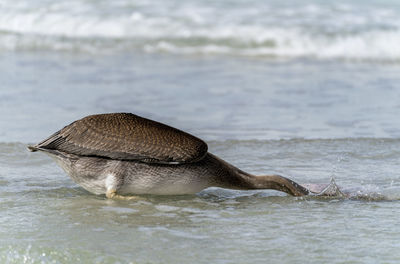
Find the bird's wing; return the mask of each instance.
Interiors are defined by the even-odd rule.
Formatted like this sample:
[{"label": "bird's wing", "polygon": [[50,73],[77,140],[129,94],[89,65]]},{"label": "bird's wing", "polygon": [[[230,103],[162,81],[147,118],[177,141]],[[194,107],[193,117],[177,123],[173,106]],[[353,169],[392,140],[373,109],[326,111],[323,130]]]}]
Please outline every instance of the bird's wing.
[{"label": "bird's wing", "polygon": [[52,149],[83,156],[99,156],[113,159],[130,160],[136,160],[149,163],[172,164],[178,164],[195,162],[200,160],[206,155],[208,148],[206,143],[200,139],[187,133],[161,123],[127,113],[114,113],[110,114],[91,115],[76,121],[60,130],[48,138],[33,147],[44,149]]}]

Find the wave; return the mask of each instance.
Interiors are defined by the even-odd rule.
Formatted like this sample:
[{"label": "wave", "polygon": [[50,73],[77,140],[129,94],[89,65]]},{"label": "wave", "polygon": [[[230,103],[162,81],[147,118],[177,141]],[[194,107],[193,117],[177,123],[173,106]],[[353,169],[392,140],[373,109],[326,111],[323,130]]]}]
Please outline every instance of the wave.
[{"label": "wave", "polygon": [[[284,33],[275,35],[261,43],[257,44],[243,42],[252,42],[250,38],[240,39],[240,36],[222,39],[207,37],[189,39],[183,38],[174,38],[168,37],[155,39],[125,38],[92,38],[39,35],[7,33],[0,34],[0,50],[7,51],[61,51],[84,52],[92,53],[136,50],[140,50],[151,53],[160,52],[177,54],[198,55],[216,54],[225,55],[232,55],[252,57],[304,58],[332,59],[367,60],[390,61],[400,61],[400,31],[388,32],[370,32],[362,35],[350,36],[341,36],[329,38],[323,36],[313,37],[294,32],[282,32]],[[264,30],[268,34],[268,29]]]},{"label": "wave", "polygon": [[[311,36],[298,32],[282,31],[278,34],[270,34],[266,28],[264,33],[272,36],[257,44],[253,44],[244,45],[221,45],[216,41],[209,40],[213,44],[197,45],[187,45],[167,40],[160,41],[155,43],[147,44],[143,47],[146,51],[153,52],[157,51],[168,52],[179,54],[220,54],[237,55],[255,57],[272,57],[295,58],[307,57],[323,59],[330,59],[332,58],[358,60],[369,60],[396,61],[400,60],[400,49],[396,48],[400,46],[400,31],[388,32],[369,32],[363,35],[330,37],[322,36]],[[232,38],[224,40],[224,42],[240,42],[240,40]],[[271,30],[273,33],[279,30]]]},{"label": "wave", "polygon": [[217,54],[256,57],[302,58],[367,60],[400,61],[400,21],[396,12],[390,9],[372,7],[360,11],[357,6],[335,6],[307,5],[298,9],[275,6],[260,6],[261,2],[254,7],[231,8],[226,11],[220,6],[199,6],[192,3],[174,8],[162,2],[159,10],[142,7],[130,8],[127,1],[118,12],[115,6],[106,6],[112,10],[109,14],[97,10],[98,6],[87,6],[88,2],[75,0],[75,9],[64,5],[35,9],[3,7],[0,19],[0,50],[6,51],[47,50],[97,53],[136,50],[148,52],[163,52],[177,54]]}]

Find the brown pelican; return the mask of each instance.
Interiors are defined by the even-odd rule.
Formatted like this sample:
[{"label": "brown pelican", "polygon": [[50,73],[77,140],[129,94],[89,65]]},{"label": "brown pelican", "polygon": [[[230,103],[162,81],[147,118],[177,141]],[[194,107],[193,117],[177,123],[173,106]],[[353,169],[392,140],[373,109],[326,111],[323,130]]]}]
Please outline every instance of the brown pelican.
[{"label": "brown pelican", "polygon": [[68,125],[41,142],[33,146],[27,146],[32,151],[42,151],[50,155],[71,177],[75,182],[93,194],[105,194],[107,198],[134,199],[133,194],[150,194],[165,195],[194,194],[208,187],[217,187],[243,190],[266,189],[272,189],[284,192],[294,196],[301,196],[315,193],[287,178],[277,175],[270,175],[256,176],[243,171],[214,155],[208,152],[208,145],[200,139],[187,133],[164,124],[128,113],[112,113],[87,116]]}]

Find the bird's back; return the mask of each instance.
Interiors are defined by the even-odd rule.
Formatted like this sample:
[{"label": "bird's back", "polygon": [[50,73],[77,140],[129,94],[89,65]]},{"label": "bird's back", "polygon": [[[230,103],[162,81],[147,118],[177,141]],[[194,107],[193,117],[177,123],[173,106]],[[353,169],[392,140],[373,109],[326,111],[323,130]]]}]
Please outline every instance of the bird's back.
[{"label": "bird's back", "polygon": [[192,163],[203,159],[207,152],[208,147],[206,143],[200,139],[187,133],[161,123],[154,121],[129,113],[114,113],[108,114],[91,115],[76,121],[58,131],[48,138],[36,145],[29,148],[32,150],[54,150],[81,156],[92,156],[123,160],[135,160],[148,163],[171,164],[181,164]]}]

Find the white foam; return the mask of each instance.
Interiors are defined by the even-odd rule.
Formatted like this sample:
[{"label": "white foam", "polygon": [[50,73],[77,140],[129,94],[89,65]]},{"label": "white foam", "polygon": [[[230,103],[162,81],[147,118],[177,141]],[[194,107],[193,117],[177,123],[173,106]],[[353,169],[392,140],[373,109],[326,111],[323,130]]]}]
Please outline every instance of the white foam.
[{"label": "white foam", "polygon": [[149,52],[167,52],[181,54],[218,54],[261,57],[284,57],[288,58],[309,57],[324,59],[386,60],[400,61],[400,19],[396,12],[390,9],[368,8],[360,11],[358,6],[344,5],[328,6],[313,4],[297,8],[268,6],[258,3],[262,8],[249,6],[227,7],[226,11],[217,6],[205,6],[198,3],[180,4],[171,5],[171,1],[159,3],[160,7],[151,7],[145,2],[139,2],[138,7],[128,12],[114,11],[128,9],[129,2],[123,0],[113,3],[105,3],[107,12],[103,12],[93,3],[76,0],[69,3],[53,3],[48,7],[32,8],[31,3],[39,4],[35,1],[13,6],[10,0],[4,0],[4,6],[0,5],[0,50],[58,50],[88,52],[99,52],[132,49],[137,49]]},{"label": "white foam", "polygon": [[287,36],[278,35],[274,39],[270,38],[270,42],[277,43],[273,46],[240,47],[206,44],[208,45],[192,46],[178,45],[168,41],[162,41],[152,44],[148,44],[144,47],[146,51],[151,52],[161,51],[182,54],[222,54],[239,55],[257,57],[263,56],[270,57],[285,57],[289,58],[310,57],[324,59],[332,59],[337,58],[342,59],[396,61],[400,60],[400,31],[392,32],[371,32],[357,36],[347,36],[332,38],[323,38],[325,37],[313,38],[310,36],[305,36],[299,37],[301,34],[285,35]]}]

